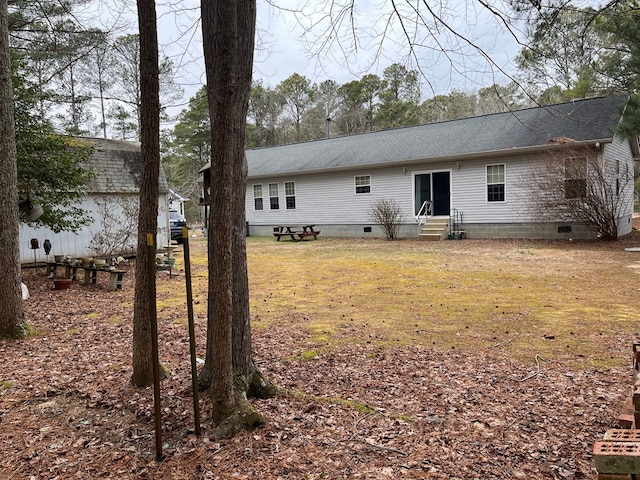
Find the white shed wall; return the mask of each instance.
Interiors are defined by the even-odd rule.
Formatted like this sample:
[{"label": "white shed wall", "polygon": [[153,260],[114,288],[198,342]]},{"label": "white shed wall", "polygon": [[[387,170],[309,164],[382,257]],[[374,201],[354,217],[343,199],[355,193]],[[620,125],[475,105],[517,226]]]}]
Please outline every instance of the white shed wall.
[{"label": "white shed wall", "polygon": [[[94,222],[78,231],[78,233],[66,232],[55,233],[47,228],[33,228],[22,223],[20,227],[20,256],[21,262],[26,263],[34,262],[34,252],[31,248],[30,239],[34,238],[38,239],[40,248],[35,251],[35,259],[39,262],[47,260],[43,246],[46,238],[52,243],[52,249],[48,258],[53,259],[54,254],[68,255],[74,257],[90,256],[94,254],[89,247],[91,240],[100,227],[100,220],[98,216],[98,207],[93,197],[88,197],[81,203],[81,208],[94,218]],[[160,195],[159,200],[158,225],[158,243],[165,246],[168,241],[168,201],[166,195]],[[122,216],[122,210],[115,202],[112,207],[118,216]],[[134,231],[134,242],[137,235]]]}]

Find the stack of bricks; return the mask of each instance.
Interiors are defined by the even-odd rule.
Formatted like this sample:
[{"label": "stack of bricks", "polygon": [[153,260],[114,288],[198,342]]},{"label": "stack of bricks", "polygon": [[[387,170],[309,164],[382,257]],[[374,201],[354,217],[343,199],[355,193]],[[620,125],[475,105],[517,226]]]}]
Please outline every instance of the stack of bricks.
[{"label": "stack of bricks", "polygon": [[593,456],[596,469],[598,473],[598,480],[640,480],[640,337],[635,337],[633,341],[633,386],[632,395],[625,403],[617,422],[621,428],[608,430],[601,441],[596,441],[593,450]]}]

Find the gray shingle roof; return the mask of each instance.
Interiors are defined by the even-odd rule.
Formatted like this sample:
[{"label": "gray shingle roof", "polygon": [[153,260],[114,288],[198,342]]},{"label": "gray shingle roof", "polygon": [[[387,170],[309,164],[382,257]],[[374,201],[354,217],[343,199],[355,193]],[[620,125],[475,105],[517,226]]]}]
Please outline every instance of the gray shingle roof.
[{"label": "gray shingle roof", "polygon": [[601,97],[575,101],[544,107],[540,107],[402,128],[253,150],[246,151],[250,177],[300,173],[363,166],[373,166],[393,163],[452,158],[469,155],[545,146],[553,137],[566,137],[578,141],[606,141],[613,138],[612,128],[618,125],[627,96],[612,97]]},{"label": "gray shingle roof", "polygon": [[[95,138],[80,138],[79,141],[86,144],[94,149],[91,157],[87,160],[86,167],[96,174],[88,186],[88,191],[92,193],[139,193],[140,177],[142,169],[141,152],[141,146],[139,142],[132,142]],[[162,167],[160,173],[160,193],[167,193],[169,189]]]}]

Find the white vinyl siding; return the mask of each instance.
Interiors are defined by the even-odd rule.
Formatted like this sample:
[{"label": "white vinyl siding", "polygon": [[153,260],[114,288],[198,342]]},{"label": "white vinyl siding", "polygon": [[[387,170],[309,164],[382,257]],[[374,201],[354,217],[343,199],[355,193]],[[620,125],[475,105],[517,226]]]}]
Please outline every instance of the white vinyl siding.
[{"label": "white vinyl siding", "polygon": [[[417,164],[405,169],[401,166],[361,171],[355,170],[340,172],[306,174],[295,176],[296,210],[266,210],[259,212],[253,211],[251,195],[247,195],[247,221],[255,225],[306,224],[371,225],[367,212],[376,200],[392,198],[399,203],[403,216],[403,223],[415,225],[413,174],[447,171],[451,173],[451,187],[450,206],[462,213],[463,223],[479,224],[533,222],[537,221],[522,207],[528,196],[519,186],[519,180],[530,172],[531,156],[515,155],[490,164],[505,164],[505,200],[501,202],[487,202],[487,161],[468,159],[460,162],[459,169],[456,162],[444,162]],[[632,158],[627,144],[621,140],[616,146],[607,144],[606,149],[614,150],[621,161],[621,181],[626,164],[633,173]],[[369,175],[374,187],[369,195],[354,195],[354,177]],[[255,177],[251,180],[268,184],[276,179]],[[625,190],[624,181],[621,185],[621,195]],[[628,185],[633,183],[633,175],[629,173],[630,181]]]},{"label": "white vinyl siding", "polygon": [[[613,177],[611,181],[614,186],[616,181],[618,182],[618,191],[620,206],[620,218],[629,217],[633,214],[634,181],[632,172],[634,167],[631,150],[629,142],[618,137],[614,137],[613,143],[603,145],[603,153],[604,161],[607,161],[611,168],[606,170],[611,172]],[[628,233],[631,229],[631,225],[626,222],[620,222],[620,234]],[[618,174],[614,173],[619,162],[620,167]]]},{"label": "white vinyl siding", "polygon": [[[86,196],[78,206],[84,210],[94,220],[91,224],[83,227],[76,233],[63,231],[56,233],[45,227],[39,226],[34,228],[26,224],[20,223],[20,260],[25,263],[34,262],[34,253],[38,262],[46,261],[47,259],[42,246],[45,239],[51,240],[52,248],[49,256],[52,260],[54,255],[68,255],[74,257],[81,257],[95,254],[91,247],[94,236],[102,232],[104,218],[101,217],[99,205],[109,201],[110,213],[124,225],[127,214],[124,210],[121,202],[136,204],[139,199],[138,193],[118,193],[116,194],[91,194]],[[158,245],[167,245],[169,232],[168,219],[168,196],[162,193],[159,197],[158,214]],[[134,231],[128,244],[131,252],[135,252],[137,237]],[[29,240],[36,237],[40,244],[40,248],[36,250],[31,250]],[[137,216],[135,216],[135,223],[137,223]]]}]

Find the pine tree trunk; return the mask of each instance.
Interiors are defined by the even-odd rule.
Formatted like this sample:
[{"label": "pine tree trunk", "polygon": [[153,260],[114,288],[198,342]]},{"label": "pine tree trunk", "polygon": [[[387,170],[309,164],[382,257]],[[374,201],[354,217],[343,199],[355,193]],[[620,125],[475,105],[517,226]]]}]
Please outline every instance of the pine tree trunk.
[{"label": "pine tree trunk", "polygon": [[0,276],[0,338],[20,338],[26,333],[25,326],[24,309],[21,296],[21,274],[19,244],[19,230],[15,126],[11,66],[9,50],[7,0],[0,0],[0,256],[3,260],[3,272]]},{"label": "pine tree trunk", "polygon": [[155,259],[147,259],[147,233],[156,237],[158,208],[160,155],[159,142],[159,82],[158,49],[155,4],[154,0],[137,0],[140,37],[141,138],[142,150],[142,171],[140,179],[140,200],[138,222],[138,243],[136,260],[133,347],[133,370],[132,383],[137,386],[145,386],[153,384],[153,364],[151,330],[151,311],[149,302],[156,300],[150,298],[148,287],[149,283],[149,262]]}]

